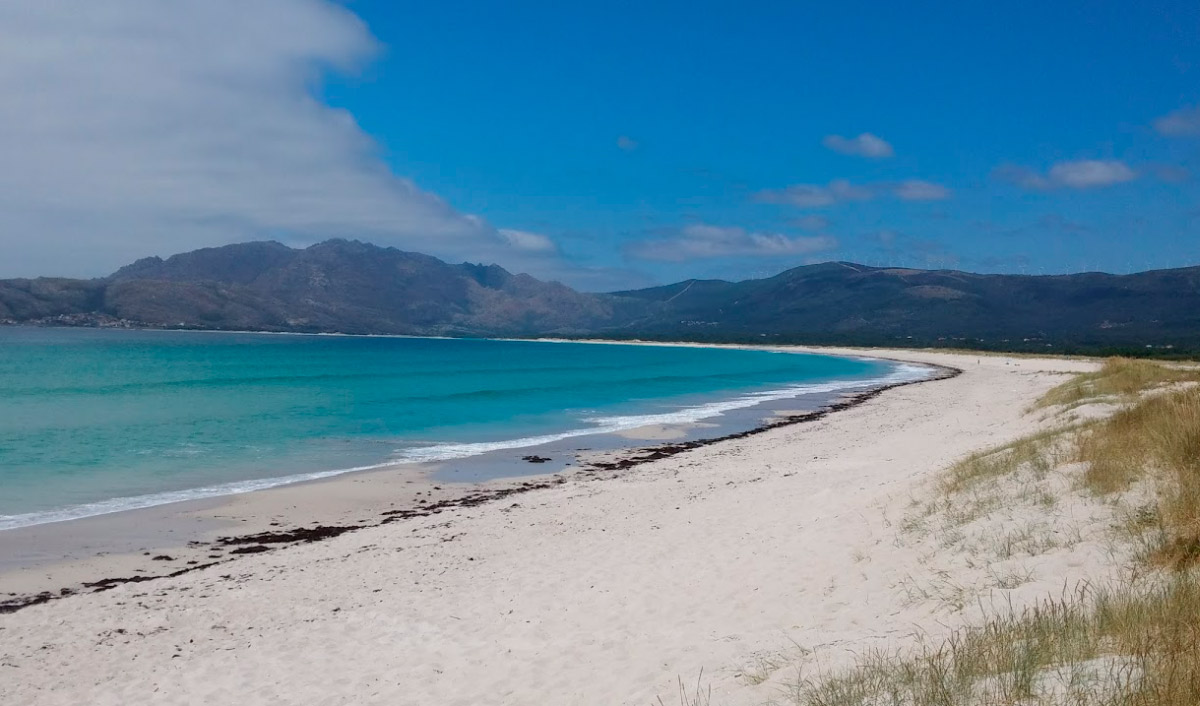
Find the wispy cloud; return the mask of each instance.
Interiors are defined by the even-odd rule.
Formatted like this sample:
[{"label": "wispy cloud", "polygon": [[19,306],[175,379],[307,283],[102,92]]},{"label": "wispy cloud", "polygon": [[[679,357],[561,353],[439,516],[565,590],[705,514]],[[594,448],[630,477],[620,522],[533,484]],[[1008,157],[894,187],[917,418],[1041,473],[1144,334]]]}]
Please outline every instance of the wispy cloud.
[{"label": "wispy cloud", "polygon": [[1053,165],[1048,174],[1051,181],[1068,187],[1080,189],[1107,186],[1133,180],[1137,174],[1128,166],[1119,160],[1079,160],[1081,161],[1064,162]]},{"label": "wispy cloud", "polygon": [[1028,168],[1012,165],[1005,165],[996,169],[993,174],[997,178],[1031,190],[1047,190],[1057,188],[1086,189],[1104,187],[1131,181],[1138,177],[1137,172],[1120,160],[1076,160],[1056,163],[1044,174]]},{"label": "wispy cloud", "polygon": [[870,189],[855,185],[844,179],[830,181],[827,185],[805,184],[798,184],[779,189],[762,191],[757,196],[758,200],[768,203],[780,203],[804,208],[821,207],[844,201],[868,200],[874,197]]},{"label": "wispy cloud", "polygon": [[380,47],[362,21],[341,4],[326,0],[177,0],[168,4],[151,0],[63,0],[55,2],[19,1],[0,4],[0,214],[1,274],[102,274],[139,256],[177,252],[202,246],[269,237],[300,243],[347,235],[451,258],[500,259],[516,255],[507,239],[483,220],[463,213],[388,168],[376,144],[347,112],[322,103],[315,89],[326,72],[353,72],[374,57]]},{"label": "wispy cloud", "polygon": [[909,201],[930,201],[943,200],[950,197],[951,191],[947,187],[928,181],[916,179],[910,179],[895,184],[892,188],[892,192],[898,199]]},{"label": "wispy cloud", "polygon": [[618,148],[624,151],[635,151],[639,146],[639,142],[630,137],[625,135],[622,135],[617,138],[616,143]]},{"label": "wispy cloud", "polygon": [[731,256],[763,256],[806,255],[832,250],[838,248],[838,240],[827,236],[801,237],[791,237],[778,233],[751,232],[739,227],[724,227],[702,224],[695,224],[684,227],[674,236],[632,243],[627,249],[628,253],[637,259],[679,262],[698,259]]},{"label": "wispy cloud", "polygon": [[782,188],[761,191],[754,197],[760,202],[781,204],[804,208],[818,208],[849,201],[864,201],[878,198],[889,197],[907,201],[927,201],[948,199],[952,190],[942,185],[919,179],[911,179],[898,182],[885,182],[861,185],[857,185],[843,179],[830,181],[827,185],[809,184],[797,184]]},{"label": "wispy cloud", "polygon": [[499,233],[510,246],[522,251],[537,253],[553,253],[558,252],[558,247],[549,237],[536,233],[512,229],[500,229]]},{"label": "wispy cloud", "polygon": [[894,156],[894,150],[891,144],[876,135],[869,133],[862,133],[855,137],[849,138],[838,135],[830,135],[825,137],[822,142],[825,147],[838,153],[874,159],[888,158]]},{"label": "wispy cloud", "polygon": [[1173,137],[1200,136],[1200,106],[1191,106],[1178,109],[1161,117],[1154,122],[1155,129],[1162,135]]}]

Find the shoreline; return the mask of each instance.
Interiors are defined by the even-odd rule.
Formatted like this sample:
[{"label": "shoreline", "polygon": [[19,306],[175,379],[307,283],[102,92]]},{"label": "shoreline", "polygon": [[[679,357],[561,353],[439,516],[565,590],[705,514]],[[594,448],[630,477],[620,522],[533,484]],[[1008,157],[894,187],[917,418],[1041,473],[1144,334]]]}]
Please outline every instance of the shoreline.
[{"label": "shoreline", "polygon": [[[622,437],[644,426],[680,426],[701,424],[729,413],[752,409],[785,399],[793,399],[824,392],[837,395],[845,391],[885,384],[902,371],[895,369],[881,377],[792,384],[775,389],[749,390],[710,397],[707,401],[660,414],[631,414],[598,419],[595,427],[581,427],[537,436],[519,437],[491,442],[449,442],[405,449],[410,458],[396,458],[344,468],[320,468],[297,473],[246,479],[131,496],[109,498],[38,511],[0,516],[0,537],[6,531],[169,505],[217,499],[293,485],[321,481],[348,475],[455,461],[522,449],[534,449],[571,438],[583,439],[611,435]],[[528,339],[497,338],[481,340],[535,343],[587,343],[615,345],[751,350],[790,354],[829,355],[817,349],[767,345],[678,343],[604,340],[576,341],[550,338]],[[317,336],[338,335],[362,337],[442,340],[448,337],[424,336],[196,330],[202,333],[232,333],[241,334],[280,333],[284,335]],[[873,362],[884,361],[903,367],[905,361],[866,355],[831,356]],[[152,331],[174,331],[170,329],[145,329]],[[813,389],[835,385],[826,390]]]},{"label": "shoreline", "polygon": [[[961,370],[936,385],[901,385],[833,414],[638,462],[637,471],[605,470],[487,502],[441,508],[314,542],[239,556],[238,562],[51,601],[0,617],[0,697],[15,703],[268,703],[353,700],[395,703],[484,703],[639,704],[676,701],[680,680],[693,685],[700,672],[716,704],[754,706],[778,697],[787,663],[821,670],[845,663],[854,653],[909,645],[915,630],[936,640],[990,605],[1020,608],[1082,580],[1103,580],[1108,560],[1102,530],[1112,521],[1107,508],[1066,501],[1054,512],[1031,506],[1000,527],[1019,532],[1032,519],[1088,523],[1060,549],[991,566],[940,551],[936,541],[903,534],[906,518],[945,468],[966,456],[1037,432],[1055,421],[1025,410],[1066,375],[1095,369],[1090,362],[886,350],[878,355]],[[331,488],[380,487],[365,483],[330,483],[288,488],[286,503],[329,498]],[[957,608],[938,596],[949,590],[980,591]],[[984,541],[1000,541],[995,530],[985,529]]]},{"label": "shoreline", "polygon": [[[99,518],[112,518],[119,526],[120,518],[151,517],[170,530],[135,551],[99,552],[91,562],[78,555],[0,571],[0,615],[71,596],[106,591],[123,584],[174,578],[235,560],[240,556],[326,540],[345,534],[402,520],[429,516],[462,507],[473,507],[498,501],[513,495],[549,488],[573,480],[595,480],[691,450],[754,436],[776,429],[814,421],[861,404],[895,388],[949,379],[961,374],[961,369],[935,364],[921,364],[934,372],[927,377],[876,384],[860,392],[844,392],[812,411],[770,417],[750,428],[711,437],[624,446],[554,472],[538,472],[535,460],[529,474],[480,482],[437,481],[438,463],[394,464],[348,471],[243,492],[190,499],[0,531],[0,547],[7,533],[60,524],[68,535],[74,526]],[[383,475],[399,475],[415,495],[399,501],[408,505],[397,510],[366,506],[343,508],[340,518],[314,511],[279,521],[263,524],[264,509],[256,509],[254,498],[293,488],[319,486],[346,480],[369,484]],[[223,511],[237,505],[249,505],[251,511],[224,523],[217,522]],[[176,531],[180,518],[196,516],[201,515],[189,530]],[[238,522],[251,524],[254,529],[225,533],[218,527],[235,528]],[[171,562],[172,571],[156,572],[160,565],[149,564],[142,558],[151,557],[149,562]],[[186,539],[167,542],[166,535],[184,534]],[[544,445],[508,449],[534,452]],[[911,365],[910,360],[870,358]],[[350,514],[368,515],[367,519],[350,521]],[[30,580],[34,574],[48,576],[44,581]],[[106,564],[122,570],[102,572]],[[773,350],[780,347],[752,347]],[[19,590],[8,590],[11,583]]]}]

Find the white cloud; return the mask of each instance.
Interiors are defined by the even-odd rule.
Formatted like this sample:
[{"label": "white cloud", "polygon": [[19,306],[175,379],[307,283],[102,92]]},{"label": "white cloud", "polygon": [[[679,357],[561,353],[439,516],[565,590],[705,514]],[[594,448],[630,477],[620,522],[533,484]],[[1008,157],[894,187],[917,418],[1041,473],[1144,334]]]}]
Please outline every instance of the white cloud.
[{"label": "white cloud", "polygon": [[621,135],[617,139],[616,143],[619,149],[626,151],[633,151],[637,149],[639,145],[637,141],[625,135]]},{"label": "white cloud", "polygon": [[832,180],[828,185],[798,184],[775,190],[766,190],[758,194],[758,199],[765,202],[785,204],[805,208],[821,207],[844,201],[865,200],[871,199],[874,195],[869,188],[855,185],[844,179]]},{"label": "white cloud", "polygon": [[758,199],[764,202],[784,204],[805,208],[828,206],[836,202],[835,198],[827,187],[818,185],[806,184],[798,184],[779,189],[766,190],[758,193]]},{"label": "white cloud", "polygon": [[892,197],[907,201],[943,200],[950,197],[951,192],[949,188],[929,181],[914,179],[893,183],[883,183],[856,185],[844,179],[837,179],[826,185],[800,184],[789,186],[782,189],[766,190],[758,193],[756,197],[761,202],[783,204],[803,208],[817,208],[849,201],[864,201],[879,197]]},{"label": "white cloud", "polygon": [[1109,186],[1134,180],[1139,174],[1123,162],[1118,160],[1076,160],[1056,163],[1044,174],[1024,167],[1008,165],[997,168],[994,173],[996,177],[1027,189],[1038,190],[1047,190],[1057,188],[1085,189]]},{"label": "white cloud", "polygon": [[907,201],[919,201],[942,200],[949,198],[952,192],[946,187],[932,182],[916,179],[909,179],[894,185],[892,192],[897,198]]},{"label": "white cloud", "polygon": [[1053,165],[1048,173],[1051,182],[1078,189],[1105,186],[1130,181],[1136,178],[1136,173],[1123,162],[1115,160],[1078,160],[1080,161],[1063,162]]},{"label": "white cloud", "polygon": [[1156,120],[1154,126],[1160,134],[1173,137],[1200,136],[1200,106],[1192,106],[1178,109]]},{"label": "white cloud", "polygon": [[676,236],[636,243],[629,247],[630,254],[641,259],[679,262],[696,259],[732,256],[766,256],[805,255],[835,249],[838,245],[837,240],[828,236],[808,237],[790,237],[777,233],[751,232],[739,227],[722,227],[703,224],[685,226]]},{"label": "white cloud", "polygon": [[519,250],[530,252],[550,253],[559,251],[556,245],[548,236],[530,232],[511,229],[500,229],[499,233],[510,246]]},{"label": "white cloud", "polygon": [[893,147],[883,139],[870,133],[862,133],[856,137],[848,138],[838,135],[829,135],[823,139],[822,144],[829,149],[842,154],[857,156],[875,159],[894,157]]},{"label": "white cloud", "polygon": [[829,193],[833,196],[836,201],[842,201],[865,200],[872,198],[873,194],[869,188],[855,185],[844,179],[837,179],[830,182],[828,186]]},{"label": "white cloud", "polygon": [[442,200],[389,170],[377,146],[349,113],[315,99],[314,88],[326,71],[352,72],[376,55],[379,46],[361,20],[341,5],[327,0],[103,0],[13,0],[0,4],[0,245],[5,250],[0,276],[28,274],[103,274],[137,257],[260,238],[278,238],[299,244],[342,235],[448,257],[505,258],[509,241],[481,219],[459,213]]}]

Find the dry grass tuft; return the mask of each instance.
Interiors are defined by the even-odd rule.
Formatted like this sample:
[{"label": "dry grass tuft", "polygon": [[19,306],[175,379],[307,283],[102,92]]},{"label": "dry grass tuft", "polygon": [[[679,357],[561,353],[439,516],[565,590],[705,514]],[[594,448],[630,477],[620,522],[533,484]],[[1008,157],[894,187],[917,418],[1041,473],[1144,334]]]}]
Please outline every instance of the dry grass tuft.
[{"label": "dry grass tuft", "polygon": [[1200,382],[1200,370],[1193,367],[1171,366],[1145,360],[1122,358],[1111,358],[1106,360],[1099,371],[1079,375],[1047,392],[1036,404],[1036,408],[1058,406],[1071,407],[1105,398],[1130,399],[1148,390],[1172,384]]},{"label": "dry grass tuft", "polygon": [[[686,686],[681,678],[677,678],[679,706],[711,706],[712,700],[711,687],[704,688],[703,683],[703,669],[701,669],[695,687],[690,689]],[[657,699],[659,706],[666,706],[660,695]]]},{"label": "dry grass tuft", "polygon": [[1085,589],[1069,599],[1046,602],[1020,613],[1001,616],[954,633],[945,642],[904,654],[875,650],[860,656],[854,667],[839,673],[801,680],[790,687],[790,701],[797,706],[962,706],[978,704],[1055,704],[1127,706],[1182,706],[1200,703],[1200,586],[1193,577],[1179,576],[1166,586],[1149,589],[1126,588],[1089,595]]},{"label": "dry grass tuft", "polygon": [[1079,440],[1079,458],[1089,465],[1083,479],[1087,487],[1097,494],[1109,494],[1123,490],[1136,481],[1148,478],[1155,484],[1159,500],[1155,513],[1164,533],[1162,546],[1155,554],[1158,561],[1169,566],[1184,566],[1200,560],[1200,389],[1191,388],[1149,398],[1117,413],[1092,429]]},{"label": "dry grass tuft", "polygon": [[[1050,430],[968,458],[950,468],[939,484],[940,497],[906,522],[906,530],[928,532],[929,524],[955,529],[996,507],[993,488],[1005,477],[1008,485],[1025,481],[1037,492],[1055,467],[1072,460],[1086,463],[1082,484],[1098,496],[1114,496],[1142,483],[1154,489],[1157,501],[1132,507],[1127,496],[1118,496],[1116,504],[1129,508],[1124,523],[1128,536],[1142,543],[1151,562],[1172,572],[1153,572],[1146,582],[1133,570],[1121,585],[1103,590],[1085,589],[1063,600],[1049,600],[1019,613],[1009,613],[957,631],[944,641],[901,652],[871,651],[859,656],[852,668],[797,681],[790,688],[787,701],[795,706],[933,706],[1069,704],[1075,706],[1192,706],[1200,703],[1200,528],[1200,387],[1170,388],[1179,383],[1200,382],[1200,371],[1113,358],[1098,372],[1080,376],[1048,392],[1038,406],[1076,406],[1104,398],[1115,398],[1129,406],[1106,420]],[[997,585],[1021,584],[1021,575],[996,577]]]},{"label": "dry grass tuft", "polygon": [[[1060,465],[1074,458],[1073,438],[1080,426],[1064,426],[1027,436],[1005,445],[968,456],[947,469],[939,478],[932,499],[914,502],[902,520],[901,529],[904,534],[922,539],[932,537],[941,550],[953,549],[979,560],[997,562],[1025,556],[1037,556],[1051,550],[1082,541],[1067,516],[1050,511],[1056,506],[1064,481],[1063,475],[1050,472]],[[960,603],[943,601],[948,607]],[[941,595],[944,591],[929,591]]]},{"label": "dry grass tuft", "polygon": [[1006,445],[973,454],[953,465],[945,474],[940,483],[940,490],[947,495],[961,493],[985,481],[990,481],[1013,475],[1019,470],[1030,469],[1036,477],[1044,477],[1052,468],[1066,459],[1063,453],[1062,437],[1080,427],[1068,426],[1048,430],[1024,437]]}]

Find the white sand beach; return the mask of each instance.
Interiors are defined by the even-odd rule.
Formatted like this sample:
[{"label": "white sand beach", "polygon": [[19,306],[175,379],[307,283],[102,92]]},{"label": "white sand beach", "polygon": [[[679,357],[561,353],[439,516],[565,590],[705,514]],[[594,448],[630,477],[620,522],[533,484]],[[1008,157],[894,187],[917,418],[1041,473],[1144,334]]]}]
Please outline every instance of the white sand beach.
[{"label": "white sand beach", "polygon": [[[949,365],[964,371],[959,377],[892,389],[862,404],[820,419],[704,447],[623,471],[568,479],[565,483],[489,503],[364,529],[324,541],[247,556],[191,573],[52,601],[0,617],[0,704],[30,704],[439,704],[631,704],[679,703],[677,680],[711,689],[713,704],[763,704],[796,675],[794,664],[820,670],[845,662],[857,651],[908,645],[916,633],[940,635],[992,604],[1020,605],[1105,573],[1104,510],[1065,498],[1036,532],[1074,532],[1077,538],[1008,560],[965,561],[961,553],[902,530],[903,516],[936,474],[971,452],[1006,442],[1052,423],[1028,407],[1069,373],[1095,369],[1092,361],[908,351],[822,351]],[[288,489],[290,506],[300,512],[340,495],[329,488],[362,480],[350,477]],[[942,590],[953,590],[961,600],[937,599]],[[1022,581],[997,580],[1020,569]]]}]

